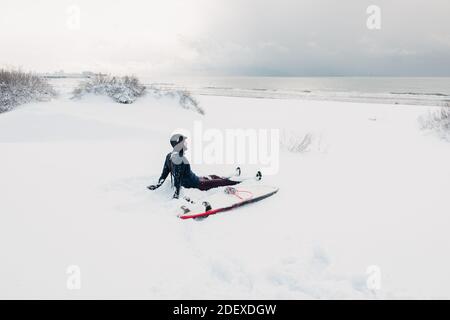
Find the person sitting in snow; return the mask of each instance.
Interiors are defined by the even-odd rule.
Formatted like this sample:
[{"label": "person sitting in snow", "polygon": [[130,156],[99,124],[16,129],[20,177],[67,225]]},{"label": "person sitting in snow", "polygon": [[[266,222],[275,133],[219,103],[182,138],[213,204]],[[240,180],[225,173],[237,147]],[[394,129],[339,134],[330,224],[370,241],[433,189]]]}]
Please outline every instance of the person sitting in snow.
[{"label": "person sitting in snow", "polygon": [[170,138],[170,143],[173,149],[170,153],[168,153],[165,159],[162,173],[157,184],[146,187],[151,190],[155,190],[162,185],[170,172],[172,184],[175,188],[175,192],[173,198],[178,199],[179,197],[181,187],[188,188],[196,188],[203,191],[218,187],[235,185],[241,182],[239,181],[233,181],[228,178],[220,177],[216,175],[212,175],[204,177],[199,177],[192,172],[190,164],[184,155],[185,151],[187,150],[186,137],[180,134],[175,134]]}]

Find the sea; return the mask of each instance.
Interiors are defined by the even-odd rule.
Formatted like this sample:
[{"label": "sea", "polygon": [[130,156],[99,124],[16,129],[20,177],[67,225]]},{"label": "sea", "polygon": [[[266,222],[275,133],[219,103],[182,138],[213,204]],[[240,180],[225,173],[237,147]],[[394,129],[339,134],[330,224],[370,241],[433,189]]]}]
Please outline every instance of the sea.
[{"label": "sea", "polygon": [[335,77],[191,77],[187,78],[175,78],[162,81],[149,78],[140,79],[147,85],[156,87],[163,90],[184,89],[196,95],[202,95],[281,99],[295,99],[326,100],[350,102],[363,102],[387,104],[397,104],[439,106],[450,104],[450,77]]}]

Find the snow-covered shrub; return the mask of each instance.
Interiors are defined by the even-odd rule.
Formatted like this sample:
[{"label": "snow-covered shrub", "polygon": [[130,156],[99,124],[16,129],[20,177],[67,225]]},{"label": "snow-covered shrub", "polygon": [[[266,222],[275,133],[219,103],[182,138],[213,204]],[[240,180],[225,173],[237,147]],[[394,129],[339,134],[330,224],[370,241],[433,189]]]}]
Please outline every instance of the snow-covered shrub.
[{"label": "snow-covered shrub", "polygon": [[195,111],[203,115],[205,114],[204,109],[200,107],[199,103],[192,95],[188,90],[179,90],[163,89],[152,86],[149,89],[149,93],[159,98],[164,97],[169,97],[177,100],[181,107],[187,109]]},{"label": "snow-covered shrub", "polygon": [[293,132],[289,132],[283,131],[280,137],[280,143],[281,147],[290,152],[297,153],[302,153],[307,152],[312,142],[312,133],[307,133],[303,135],[298,134]]},{"label": "snow-covered shrub", "polygon": [[295,131],[287,130],[283,130],[280,134],[280,145],[281,149],[285,150],[292,153],[306,153],[311,151],[326,152],[328,147],[323,141],[321,134],[314,134],[309,132],[305,133],[299,133]]},{"label": "snow-covered shrub", "polygon": [[56,91],[52,87],[45,79],[31,73],[26,73],[21,71],[0,69],[0,113],[8,111],[19,105],[35,101],[46,101],[56,95]]},{"label": "snow-covered shrub", "polygon": [[78,87],[73,90],[73,98],[80,98],[84,95],[90,93],[98,95],[105,95],[110,97],[117,102],[127,104],[133,103],[138,98],[145,94],[145,86],[140,83],[138,78],[133,76],[129,76],[117,77],[108,75],[98,74],[93,77],[80,83]]},{"label": "snow-covered shrub", "polygon": [[419,122],[422,129],[435,131],[444,138],[450,140],[450,104],[446,106],[433,111],[429,111],[426,115],[420,117]]},{"label": "snow-covered shrub", "polygon": [[174,90],[176,91],[172,91],[168,92],[168,95],[178,99],[180,106],[186,109],[194,110],[195,111],[203,115],[205,114],[204,110],[200,107],[198,102],[192,95],[189,91],[185,90]]}]

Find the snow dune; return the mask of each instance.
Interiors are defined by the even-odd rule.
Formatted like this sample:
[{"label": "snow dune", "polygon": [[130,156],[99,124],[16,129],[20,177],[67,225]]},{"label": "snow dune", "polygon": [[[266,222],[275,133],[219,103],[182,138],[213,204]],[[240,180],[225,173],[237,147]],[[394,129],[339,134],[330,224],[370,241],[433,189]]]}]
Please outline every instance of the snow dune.
[{"label": "snow dune", "polygon": [[[30,104],[0,116],[0,298],[272,298],[276,299],[353,298],[450,298],[450,256],[448,191],[450,187],[450,149],[447,143],[419,131],[416,118],[426,111],[426,107],[333,102],[200,96],[199,100],[206,113],[205,117],[180,108],[170,99],[145,97],[130,105],[119,105],[106,98],[91,96],[76,102],[63,96],[51,102]],[[313,140],[309,152],[300,155],[281,150],[279,174],[265,177],[264,183],[279,186],[280,192],[267,200],[201,221],[183,221],[175,217],[180,201],[171,200],[172,191],[168,182],[156,192],[147,191],[145,186],[156,181],[162,167],[164,155],[169,151],[168,137],[175,128],[192,128],[194,121],[202,121],[204,128],[276,128],[299,135],[311,133]],[[68,290],[66,269],[72,265],[80,266],[81,274],[81,290]],[[367,288],[367,267],[377,265],[381,271],[381,290],[374,291]],[[192,166],[198,174],[227,174],[233,166]],[[243,172],[252,172],[254,167],[243,165]],[[189,194],[199,198],[201,192],[193,190]]]}]

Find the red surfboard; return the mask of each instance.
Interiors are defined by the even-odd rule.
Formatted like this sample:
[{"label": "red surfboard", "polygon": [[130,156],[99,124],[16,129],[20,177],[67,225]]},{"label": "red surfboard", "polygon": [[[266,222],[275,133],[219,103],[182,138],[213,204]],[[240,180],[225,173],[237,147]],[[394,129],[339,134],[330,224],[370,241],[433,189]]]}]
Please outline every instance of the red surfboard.
[{"label": "red surfboard", "polygon": [[178,217],[182,219],[189,219],[204,218],[222,212],[231,210],[247,204],[259,201],[271,196],[278,192],[278,188],[270,186],[260,185],[243,185],[239,187],[230,187],[226,188],[222,191],[205,198],[204,200],[199,203],[186,205],[181,208],[183,212]]}]

